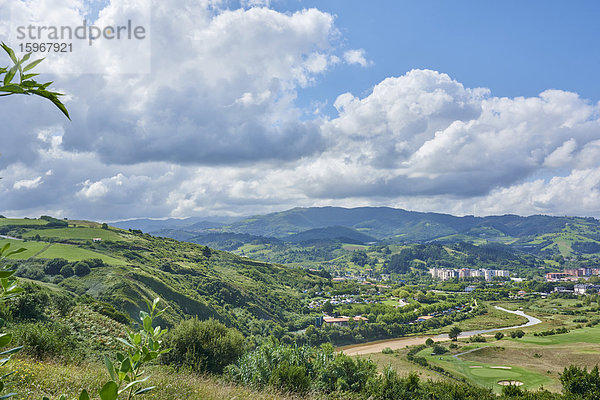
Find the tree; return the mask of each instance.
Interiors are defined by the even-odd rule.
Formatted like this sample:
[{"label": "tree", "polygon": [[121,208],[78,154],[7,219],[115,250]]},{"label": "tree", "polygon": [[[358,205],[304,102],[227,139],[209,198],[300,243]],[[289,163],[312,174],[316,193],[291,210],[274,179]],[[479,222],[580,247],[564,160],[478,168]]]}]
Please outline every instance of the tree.
[{"label": "tree", "polygon": [[586,367],[582,368],[572,365],[567,368],[566,367],[560,376],[560,380],[563,386],[563,392],[566,394],[578,399],[596,399],[600,398],[600,378],[598,366],[596,366],[588,372]]},{"label": "tree", "polygon": [[80,261],[75,264],[73,269],[75,274],[76,275],[80,277],[84,276],[90,273],[91,270],[89,264],[85,261]]},{"label": "tree", "polygon": [[[31,62],[26,65],[25,64],[30,58],[32,53],[28,53],[20,59],[16,56],[13,50],[2,42],[0,45],[10,58],[14,65],[0,68],[0,97],[14,95],[14,94],[35,95],[48,99],[70,120],[69,114],[66,108],[58,98],[64,94],[47,90],[52,82],[41,84],[32,79],[32,78],[40,74],[31,73],[27,73],[39,64],[44,59],[39,59]],[[13,81],[18,72],[19,79],[18,83]]]},{"label": "tree", "polygon": [[60,275],[61,275],[65,278],[67,278],[74,275],[74,271],[72,266],[69,264],[65,264],[60,270]]},{"label": "tree", "polygon": [[224,368],[238,359],[244,351],[244,336],[234,328],[229,328],[214,319],[203,321],[194,318],[182,322],[173,329],[165,340],[168,346],[172,348],[172,352],[163,359],[167,362],[174,364],[178,367],[189,367],[199,372],[222,373]]},{"label": "tree", "polygon": [[44,269],[45,274],[50,275],[56,275],[60,273],[62,267],[66,265],[69,262],[65,259],[61,258],[54,258],[56,259],[49,260],[45,266]]},{"label": "tree", "polygon": [[431,338],[427,338],[426,342],[424,343],[428,346],[432,346],[434,343],[433,339]]},{"label": "tree", "polygon": [[454,327],[451,327],[449,334],[448,334],[450,339],[454,341],[456,341],[461,332],[462,332],[461,329],[456,326],[452,326]]},{"label": "tree", "polygon": [[[12,277],[16,271],[12,265],[5,265],[0,268],[0,302],[3,302],[19,295],[25,290],[18,286],[16,280]],[[8,363],[12,355],[20,350],[23,347],[16,347],[11,349],[2,351],[2,358],[0,361],[0,367],[2,367]],[[0,261],[11,255],[25,251],[27,249],[23,248],[12,251],[9,250],[10,244],[8,243],[1,248],[0,249]],[[0,347],[4,347],[10,344],[12,340],[12,335],[9,333],[0,333]],[[5,387],[4,380],[10,373],[0,377],[0,395]],[[7,399],[17,394],[15,393],[10,393],[6,394],[2,394],[0,398]],[[4,327],[4,320],[0,319],[0,328]]]}]

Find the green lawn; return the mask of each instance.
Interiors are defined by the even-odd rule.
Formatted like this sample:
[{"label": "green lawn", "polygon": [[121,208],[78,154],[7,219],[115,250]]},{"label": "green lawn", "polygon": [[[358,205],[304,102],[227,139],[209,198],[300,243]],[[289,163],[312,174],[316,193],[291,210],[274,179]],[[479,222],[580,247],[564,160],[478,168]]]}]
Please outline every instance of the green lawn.
[{"label": "green lawn", "polygon": [[29,226],[38,226],[45,225],[49,222],[45,220],[33,219],[29,219],[9,218],[0,218],[0,226],[12,225]]},{"label": "green lawn", "polygon": [[27,242],[16,240],[0,239],[0,246],[4,246],[6,243],[10,243],[10,249],[11,251],[23,248],[27,249],[27,251],[8,257],[14,259],[26,259],[31,257],[48,245],[48,243],[44,242]]},{"label": "green lawn", "polygon": [[[462,356],[455,357],[451,355],[431,356],[431,348],[427,348],[417,354],[426,358],[429,363],[438,365],[455,375],[464,377],[469,381],[475,384],[486,387],[491,388],[496,392],[501,392],[503,386],[497,383],[503,381],[518,381],[523,383],[523,388],[534,390],[542,386],[547,386],[553,383],[552,378],[536,371],[512,364],[510,359],[502,363],[490,363],[475,361],[467,361],[462,359]],[[476,352],[468,354],[475,354]]]},{"label": "green lawn", "polygon": [[81,248],[74,245],[60,244],[54,244],[40,254],[35,258],[64,258],[70,261],[77,261],[95,258],[100,258],[106,263],[113,265],[126,265],[126,261],[115,258],[90,250]]},{"label": "green lawn", "polygon": [[542,345],[561,345],[582,343],[591,344],[600,344],[600,326],[588,327],[579,329],[575,329],[565,334],[561,334],[546,336],[539,336],[527,335],[520,339],[514,339],[515,341]]},{"label": "green lawn", "polygon": [[39,235],[44,238],[52,238],[77,240],[90,240],[94,238],[100,238],[103,240],[111,240],[113,241],[124,240],[118,233],[108,230],[85,227],[78,227],[76,228],[67,228],[45,229],[36,229],[29,231],[22,236],[25,238],[29,238]]},{"label": "green lawn", "polygon": [[52,244],[46,242],[42,242],[10,240],[0,240],[0,246],[3,246],[7,242],[11,244],[11,250],[15,250],[21,248],[26,248],[27,251],[8,257],[14,259],[27,259],[35,256],[35,258],[64,258],[70,261],[77,261],[95,258],[100,258],[106,263],[113,265],[126,265],[125,261],[112,257],[90,250],[81,248],[75,245],[59,244],[58,243]]}]

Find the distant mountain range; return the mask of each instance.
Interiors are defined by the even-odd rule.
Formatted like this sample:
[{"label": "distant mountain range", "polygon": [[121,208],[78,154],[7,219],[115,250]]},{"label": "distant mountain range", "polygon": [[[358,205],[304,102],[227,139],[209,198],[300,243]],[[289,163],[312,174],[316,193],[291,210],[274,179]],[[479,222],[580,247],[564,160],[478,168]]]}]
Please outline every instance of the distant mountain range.
[{"label": "distant mountain range", "polygon": [[[392,243],[423,243],[432,241],[447,242],[467,242],[475,244],[492,243],[501,243],[516,249],[538,254],[542,252],[568,254],[585,254],[600,253],[600,222],[594,218],[576,217],[557,217],[541,215],[528,216],[508,215],[479,217],[471,216],[458,217],[448,214],[417,212],[385,207],[342,208],[338,207],[293,208],[294,209],[262,215],[258,215],[232,222],[189,218],[185,220],[138,220],[113,223],[117,227],[141,229],[145,232],[194,241],[195,236],[208,233],[231,233],[248,235],[246,239],[255,241],[259,238],[274,238],[290,243],[305,243],[328,240],[362,244],[376,241]],[[236,241],[244,240],[243,236],[235,237]]]}]

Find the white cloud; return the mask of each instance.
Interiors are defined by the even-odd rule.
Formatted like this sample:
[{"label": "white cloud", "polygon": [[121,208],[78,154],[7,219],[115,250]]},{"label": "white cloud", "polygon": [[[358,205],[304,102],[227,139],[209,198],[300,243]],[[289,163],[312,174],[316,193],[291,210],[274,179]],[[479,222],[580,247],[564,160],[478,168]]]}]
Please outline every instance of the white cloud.
[{"label": "white cloud", "polygon": [[[59,216],[111,219],[139,216],[250,213],[273,211],[296,206],[325,205],[384,205],[461,214],[516,213],[582,214],[600,216],[597,204],[600,181],[600,107],[566,91],[550,90],[533,97],[499,98],[485,88],[468,88],[442,72],[418,69],[378,82],[366,96],[342,92],[333,103],[339,114],[333,118],[308,120],[295,103],[298,89],[315,84],[322,73],[335,73],[334,66],[341,62],[369,66],[363,49],[338,53],[339,34],[332,15],[313,9],[283,14],[257,4],[246,3],[247,9],[230,10],[208,2],[188,2],[190,7],[175,7],[169,2],[156,3],[152,22],[153,34],[152,74],[134,75],[60,75],[52,77],[69,96],[68,105],[74,120],[69,124],[52,105],[37,98],[11,98],[0,111],[4,124],[1,131],[20,133],[3,137],[0,161],[0,195],[4,214],[37,215],[54,212]],[[114,0],[99,19],[118,14],[127,3]],[[85,12],[73,4],[69,18],[79,18]],[[25,111],[36,118],[10,118]],[[74,55],[67,62],[90,62]]]},{"label": "white cloud", "polygon": [[13,184],[13,188],[17,190],[22,189],[33,189],[39,186],[42,182],[42,177],[40,176],[33,179],[27,180],[20,180],[16,182]]},{"label": "white cloud", "polygon": [[363,67],[367,67],[373,63],[365,58],[365,49],[352,49],[344,52],[343,57],[345,61],[349,64],[357,64]]}]

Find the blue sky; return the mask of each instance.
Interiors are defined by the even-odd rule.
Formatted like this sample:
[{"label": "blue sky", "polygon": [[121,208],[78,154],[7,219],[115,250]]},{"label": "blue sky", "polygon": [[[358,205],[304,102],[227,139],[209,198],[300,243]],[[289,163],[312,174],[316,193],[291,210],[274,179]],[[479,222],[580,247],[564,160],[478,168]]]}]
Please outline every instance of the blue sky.
[{"label": "blue sky", "polygon": [[[0,214],[11,216],[53,216],[105,220],[139,217],[234,216],[278,211],[299,206],[387,206],[460,215],[521,214],[600,216],[600,90],[598,49],[600,2],[432,1],[167,0],[101,0],[88,1],[82,10],[77,1],[51,0],[0,0],[0,9],[10,6],[11,13],[0,15],[0,40],[8,40],[14,24],[79,25],[83,19],[97,18],[97,26],[119,25],[129,19],[149,28],[149,38],[142,42],[96,40],[92,46],[66,54],[48,54],[38,71],[62,93],[73,121],[68,121],[48,102],[32,97],[3,97],[0,117],[3,121],[0,166]],[[32,118],[13,118],[26,112]]]},{"label": "blue sky", "polygon": [[422,1],[362,1],[358,0],[292,1],[275,1],[271,3],[273,8],[283,11],[297,10],[306,7],[315,7],[336,15],[336,25],[342,34],[342,42],[348,46],[365,49],[367,58],[374,62],[370,68],[358,71],[351,66],[339,66],[335,72],[320,79],[319,84],[300,92],[300,102],[306,104],[316,98],[332,100],[345,90],[361,95],[386,77],[400,75],[414,68],[425,68],[444,72],[469,87],[488,87],[497,96],[533,96],[552,88],[577,92],[583,97],[595,101],[600,100],[600,80],[596,78],[600,67],[600,52],[597,47],[600,36],[600,3],[596,1],[469,1],[426,0]]}]

